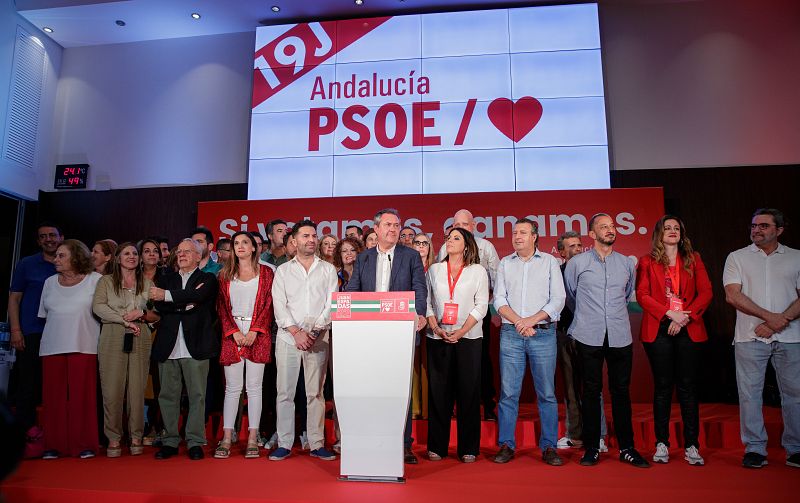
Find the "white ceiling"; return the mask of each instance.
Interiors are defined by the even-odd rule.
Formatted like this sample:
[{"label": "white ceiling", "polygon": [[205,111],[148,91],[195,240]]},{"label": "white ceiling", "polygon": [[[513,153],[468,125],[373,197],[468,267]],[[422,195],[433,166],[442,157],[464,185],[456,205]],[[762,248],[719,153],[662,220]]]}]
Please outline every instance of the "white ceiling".
[{"label": "white ceiling", "polygon": [[[538,3],[554,3],[541,0],[367,0],[360,7],[351,0],[15,0],[17,11],[39,29],[49,27],[55,31],[48,36],[63,47],[109,44],[252,31],[260,24],[279,24],[306,20],[337,19],[492,7],[530,5]],[[194,11],[202,17],[197,21],[190,17]],[[120,19],[127,24],[121,28],[114,23]],[[280,12],[275,13],[270,9],[274,5],[280,6]]]}]

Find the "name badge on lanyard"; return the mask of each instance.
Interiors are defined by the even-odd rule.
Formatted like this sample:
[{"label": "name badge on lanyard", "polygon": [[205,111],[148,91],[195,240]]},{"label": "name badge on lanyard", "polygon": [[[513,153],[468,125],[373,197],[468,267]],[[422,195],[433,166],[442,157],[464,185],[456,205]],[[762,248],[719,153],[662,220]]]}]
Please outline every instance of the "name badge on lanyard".
[{"label": "name badge on lanyard", "polygon": [[673,311],[683,311],[683,301],[680,296],[680,274],[681,262],[680,255],[677,255],[674,270],[674,275],[672,269],[668,267],[666,268],[671,282],[671,290],[668,294],[669,305],[669,309]]},{"label": "name badge on lanyard", "polygon": [[453,325],[457,323],[458,317],[458,311],[459,307],[458,304],[453,302],[453,299],[455,287],[459,279],[464,267],[462,266],[457,275],[453,279],[451,272],[451,268],[449,259],[447,263],[448,282],[450,297],[450,302],[444,304],[444,308],[441,323],[445,325]]}]

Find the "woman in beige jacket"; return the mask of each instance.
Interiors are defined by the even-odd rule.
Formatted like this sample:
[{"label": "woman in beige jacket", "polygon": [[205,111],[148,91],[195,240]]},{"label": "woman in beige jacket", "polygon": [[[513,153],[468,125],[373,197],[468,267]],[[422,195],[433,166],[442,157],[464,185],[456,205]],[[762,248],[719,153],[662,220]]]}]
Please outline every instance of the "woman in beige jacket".
[{"label": "woman in beige jacket", "polygon": [[93,311],[101,320],[102,326],[98,347],[98,357],[104,413],[104,431],[109,440],[107,457],[119,457],[121,452],[123,405],[127,401],[128,428],[130,437],[130,453],[137,456],[143,452],[142,441],[144,422],[144,392],[148,374],[151,346],[151,334],[148,322],[156,321],[157,315],[147,308],[149,291],[153,283],[143,277],[139,254],[134,243],[124,243],[117,248],[112,273],[103,277],[98,283],[93,302]]}]

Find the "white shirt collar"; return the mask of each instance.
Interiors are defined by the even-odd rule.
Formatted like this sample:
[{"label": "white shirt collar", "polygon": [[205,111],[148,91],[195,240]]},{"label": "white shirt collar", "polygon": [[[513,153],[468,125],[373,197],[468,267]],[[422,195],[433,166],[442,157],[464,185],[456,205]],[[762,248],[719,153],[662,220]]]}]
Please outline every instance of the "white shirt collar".
[{"label": "white shirt collar", "polygon": [[[765,254],[762,249],[757,246],[753,243],[747,247],[752,252],[756,253],[760,252]],[[776,249],[773,253],[785,253],[785,247],[783,244],[779,243]]]},{"label": "white shirt collar", "polygon": [[[536,248],[531,258],[537,257],[538,259],[542,256],[539,249],[537,248]],[[522,258],[516,251],[512,253],[512,257],[515,258],[522,260]]]},{"label": "white shirt collar", "polygon": [[196,267],[187,273],[185,273],[179,270],[180,271],[178,271],[181,277],[186,278],[190,277],[195,271],[199,269],[200,268]]}]

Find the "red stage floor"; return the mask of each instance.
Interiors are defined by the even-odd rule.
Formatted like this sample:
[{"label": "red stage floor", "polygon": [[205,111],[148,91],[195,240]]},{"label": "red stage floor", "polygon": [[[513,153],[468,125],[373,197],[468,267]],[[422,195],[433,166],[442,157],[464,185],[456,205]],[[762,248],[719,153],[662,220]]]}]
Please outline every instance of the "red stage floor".
[{"label": "red stage floor", "polygon": [[[265,459],[244,460],[238,454],[227,460],[208,459],[192,462],[184,454],[166,461],[153,461],[154,448],[147,448],[144,456],[113,459],[101,457],[89,460],[70,459],[26,461],[1,488],[8,502],[32,502],[197,503],[263,501],[460,501],[530,501],[542,498],[588,498],[592,501],[685,501],[750,501],[755,500],[794,501],[800,489],[800,470],[786,466],[784,450],[770,447],[770,465],[760,470],[741,469],[742,448],[738,444],[703,448],[706,467],[691,467],[682,459],[682,448],[672,448],[672,462],[643,470],[620,464],[614,449],[601,457],[601,463],[595,467],[578,466],[581,450],[561,451],[567,465],[553,468],[542,463],[538,448],[520,448],[516,459],[506,465],[497,465],[489,460],[495,451],[492,438],[484,438],[483,456],[475,464],[465,465],[453,459],[433,463],[422,458],[419,465],[408,467],[406,484],[349,483],[337,481],[339,463],[319,461],[295,450],[292,457],[283,462],[270,462]],[[730,440],[729,429],[738,424],[737,407],[712,405],[703,407],[701,415],[707,439]],[[772,446],[780,432],[779,410],[765,409]],[[643,430],[645,406],[636,406],[635,418]],[[652,456],[652,444],[639,445],[644,455]],[[415,451],[421,456],[425,451],[422,443]],[[709,430],[724,432],[720,436],[708,435]]]}]

